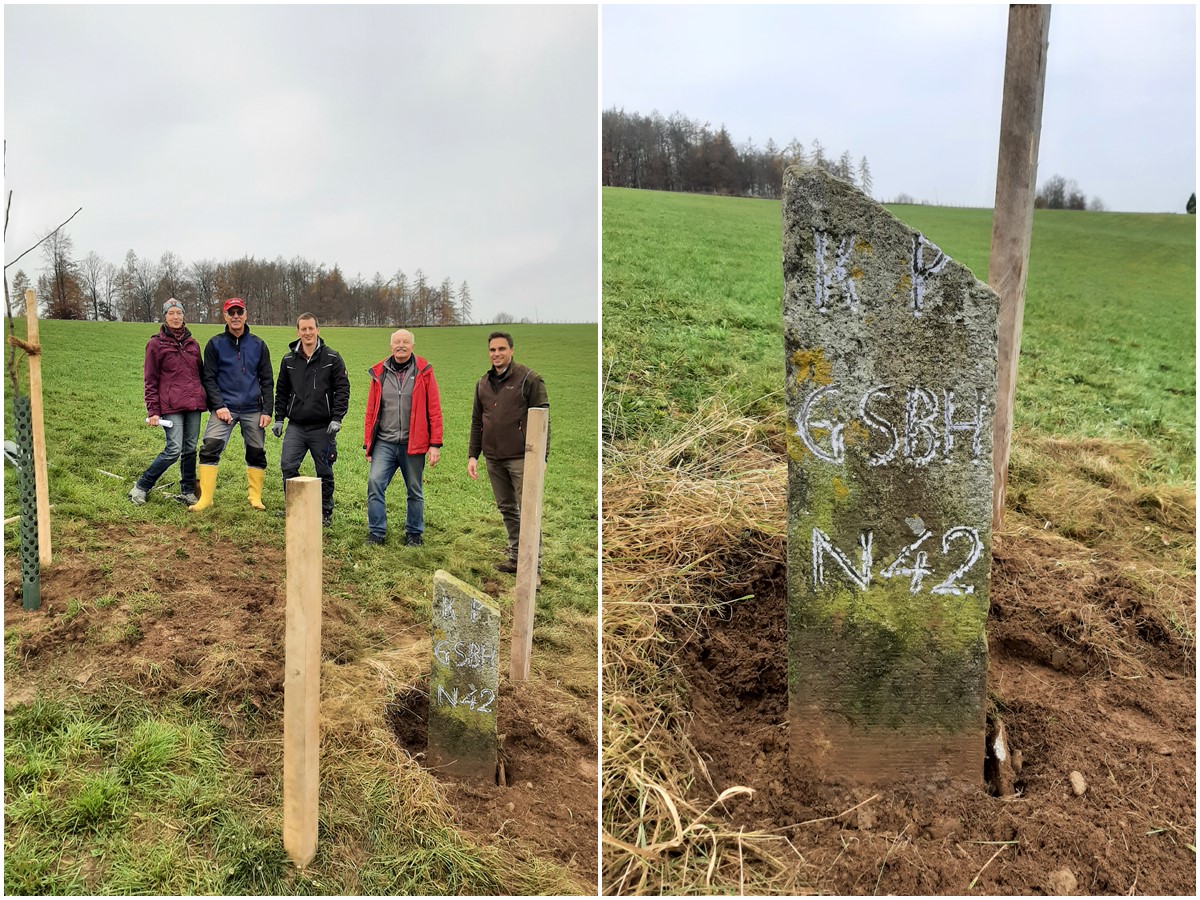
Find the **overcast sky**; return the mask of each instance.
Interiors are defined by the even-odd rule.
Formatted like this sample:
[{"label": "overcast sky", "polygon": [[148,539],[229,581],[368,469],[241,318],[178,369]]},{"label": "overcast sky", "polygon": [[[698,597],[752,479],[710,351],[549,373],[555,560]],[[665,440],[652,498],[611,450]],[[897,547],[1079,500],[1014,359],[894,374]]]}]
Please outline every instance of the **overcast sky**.
[{"label": "overcast sky", "polygon": [[[1007,5],[790,6],[606,6],[603,11],[603,105],[643,114],[680,112],[694,121],[726,126],[738,146],[751,138],[760,149],[770,137],[781,146],[796,138],[810,150],[815,137],[833,159],[848,149],[855,162],[867,156],[877,198],[888,201],[901,192],[929,202],[991,208],[994,196],[1007,24]],[[1156,6],[1055,5],[1052,9],[1039,162],[1039,183],[1054,173],[1075,180],[1089,199],[1098,196],[1110,210],[1183,212],[1188,197],[1196,188],[1196,13],[1194,5]]]},{"label": "overcast sky", "polygon": [[[499,311],[540,321],[597,321],[598,19],[596,7],[31,6],[4,6],[4,135],[7,143],[5,187],[13,196],[5,249],[6,263],[77,209],[84,208],[68,228],[79,258],[92,251],[119,266],[129,249],[154,259],[171,250],[185,260],[282,257],[339,265],[347,276],[423,272],[432,283],[468,281],[477,322]],[[41,254],[30,254],[18,266],[36,279]]]}]

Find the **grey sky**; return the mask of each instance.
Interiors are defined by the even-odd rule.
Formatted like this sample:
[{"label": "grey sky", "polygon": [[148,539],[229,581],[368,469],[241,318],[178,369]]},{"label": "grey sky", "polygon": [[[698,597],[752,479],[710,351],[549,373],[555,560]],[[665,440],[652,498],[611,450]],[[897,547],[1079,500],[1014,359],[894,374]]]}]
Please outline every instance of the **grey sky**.
[{"label": "grey sky", "polygon": [[[4,255],[6,263],[82,205],[69,230],[78,257],[92,250],[118,266],[129,249],[156,259],[169,249],[185,260],[299,256],[366,277],[422,270],[430,281],[469,282],[476,321],[500,311],[541,321],[597,321],[597,9],[589,6],[410,6],[4,7],[4,132],[7,143],[5,189],[14,192]],[[42,261],[32,253],[18,265],[35,278]]]},{"label": "grey sky", "polygon": [[[788,6],[606,6],[603,11],[602,105],[644,114],[681,112],[690,119],[725,125],[737,145],[751,138],[760,149],[770,137],[783,146],[795,137],[810,150],[815,137],[834,159],[848,149],[855,162],[868,157],[876,197],[888,201],[900,193],[941,204],[989,207],[993,205],[1007,24],[1007,5]],[[1056,5],[1052,8],[1038,181],[1056,173],[1076,180],[1087,197],[1099,196],[1110,210],[1181,212],[1196,186],[1196,11],[1193,5],[1155,6]]]}]

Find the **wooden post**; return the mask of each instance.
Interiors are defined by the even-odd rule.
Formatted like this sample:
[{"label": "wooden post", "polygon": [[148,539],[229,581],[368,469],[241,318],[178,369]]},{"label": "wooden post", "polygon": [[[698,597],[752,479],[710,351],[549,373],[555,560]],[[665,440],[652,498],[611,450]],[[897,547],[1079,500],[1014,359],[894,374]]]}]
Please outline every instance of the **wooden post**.
[{"label": "wooden post", "polygon": [[510,663],[510,678],[516,682],[529,679],[533,623],[540,554],[542,506],[548,431],[548,408],[533,408],[528,410],[527,439],[524,466],[521,505],[521,527],[519,541]]},{"label": "wooden post", "polygon": [[[33,455],[38,533],[39,560],[41,565],[49,565],[52,561],[50,518],[50,506],[48,496],[48,479],[40,363],[40,353],[28,355],[29,371],[29,388],[33,449]],[[26,290],[25,295],[27,326],[26,340],[31,346],[39,347],[39,338],[36,291]]]},{"label": "wooden post", "polygon": [[285,638],[283,804],[283,841],[285,850],[296,865],[303,868],[315,857],[318,825],[319,700],[320,696],[322,569],[321,483],[319,478],[297,477],[286,482],[286,582],[287,594]]},{"label": "wooden post", "polygon": [[994,426],[993,464],[994,474],[992,527],[995,531],[1002,527],[1015,393],[1033,215],[1048,46],[1050,5],[1010,5],[994,215],[988,281],[1000,298],[997,392]]}]

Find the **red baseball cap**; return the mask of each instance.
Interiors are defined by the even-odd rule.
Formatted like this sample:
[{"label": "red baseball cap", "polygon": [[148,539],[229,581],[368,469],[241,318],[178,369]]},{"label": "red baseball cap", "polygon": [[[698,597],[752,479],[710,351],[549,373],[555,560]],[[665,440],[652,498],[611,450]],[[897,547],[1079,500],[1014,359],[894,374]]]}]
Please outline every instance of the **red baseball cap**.
[{"label": "red baseball cap", "polygon": [[223,305],[223,312],[227,312],[234,307],[240,307],[245,310],[245,302],[240,298],[234,297],[225,301]]}]

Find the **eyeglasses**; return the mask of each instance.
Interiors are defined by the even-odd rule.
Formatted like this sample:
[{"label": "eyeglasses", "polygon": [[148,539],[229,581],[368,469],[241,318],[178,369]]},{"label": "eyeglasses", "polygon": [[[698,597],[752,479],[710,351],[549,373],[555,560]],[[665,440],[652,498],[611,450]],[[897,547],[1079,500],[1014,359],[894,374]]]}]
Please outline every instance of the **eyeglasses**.
[{"label": "eyeglasses", "polygon": [[227,314],[231,316],[244,316],[246,313],[245,309],[236,307],[227,310]]}]

